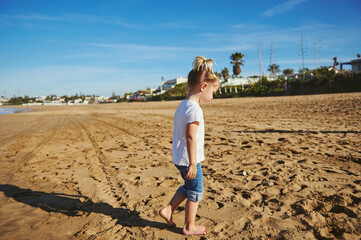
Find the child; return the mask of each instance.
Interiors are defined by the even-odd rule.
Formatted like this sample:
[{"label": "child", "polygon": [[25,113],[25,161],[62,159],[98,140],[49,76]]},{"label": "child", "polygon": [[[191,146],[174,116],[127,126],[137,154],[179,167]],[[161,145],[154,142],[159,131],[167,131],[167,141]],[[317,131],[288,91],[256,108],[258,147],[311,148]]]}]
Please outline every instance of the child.
[{"label": "child", "polygon": [[205,226],[195,225],[195,219],[199,203],[203,194],[203,176],[200,162],[204,161],[204,122],[202,109],[199,104],[208,102],[213,99],[213,95],[219,87],[220,83],[217,77],[213,72],[212,59],[207,59],[201,56],[197,56],[193,63],[193,68],[188,75],[188,81],[189,93],[186,99],[181,102],[175,113],[174,120],[172,158],[173,162],[180,172],[181,176],[185,180],[185,184],[178,189],[168,205],[159,211],[160,216],[164,218],[169,226],[176,226],[172,219],[172,215],[174,211],[183,200],[187,199],[185,207],[185,223],[183,229],[183,234],[188,235],[195,235],[206,234],[207,230]]}]

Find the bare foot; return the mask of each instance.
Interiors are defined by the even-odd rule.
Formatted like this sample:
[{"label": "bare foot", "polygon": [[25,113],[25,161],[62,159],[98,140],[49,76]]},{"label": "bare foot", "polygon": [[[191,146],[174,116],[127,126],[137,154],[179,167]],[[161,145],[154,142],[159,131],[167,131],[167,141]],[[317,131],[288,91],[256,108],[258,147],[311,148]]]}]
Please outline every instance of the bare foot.
[{"label": "bare foot", "polygon": [[205,226],[198,225],[194,225],[194,226],[188,229],[189,228],[184,227],[183,230],[183,234],[186,235],[204,235],[208,233],[208,231]]},{"label": "bare foot", "polygon": [[173,222],[172,217],[172,212],[170,208],[168,207],[166,207],[162,209],[159,212],[160,216],[166,220],[166,221],[169,226],[175,226],[177,225]]}]

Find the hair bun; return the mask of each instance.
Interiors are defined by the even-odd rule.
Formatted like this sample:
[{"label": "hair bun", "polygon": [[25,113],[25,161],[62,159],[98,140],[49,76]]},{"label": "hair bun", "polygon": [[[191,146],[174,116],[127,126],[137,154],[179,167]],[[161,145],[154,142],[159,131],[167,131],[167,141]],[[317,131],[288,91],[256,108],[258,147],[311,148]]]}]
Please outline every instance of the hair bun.
[{"label": "hair bun", "polygon": [[197,71],[202,70],[207,70],[213,73],[213,63],[216,64],[212,59],[206,59],[205,57],[201,56],[197,56],[194,61],[192,65],[193,66],[193,70]]}]

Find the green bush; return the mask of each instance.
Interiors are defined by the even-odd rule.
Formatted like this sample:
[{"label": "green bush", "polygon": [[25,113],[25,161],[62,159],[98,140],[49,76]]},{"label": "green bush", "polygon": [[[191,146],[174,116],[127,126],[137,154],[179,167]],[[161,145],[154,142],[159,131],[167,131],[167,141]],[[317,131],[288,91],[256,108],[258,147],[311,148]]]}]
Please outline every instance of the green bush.
[{"label": "green bush", "polygon": [[[249,85],[244,85],[242,90],[242,85],[234,86],[227,86],[221,87],[221,95],[218,90],[214,95],[214,98],[231,98],[240,97],[263,96],[274,96],[289,95],[310,94],[331,93],[340,92],[352,92],[361,91],[361,73],[357,73],[345,72],[334,74],[328,71],[327,67],[322,67],[316,71],[310,71],[308,77],[304,79],[290,80],[286,80],[281,76],[276,80],[270,81],[265,77],[256,82]],[[161,95],[154,96],[150,99],[151,101],[172,100],[179,100],[184,99],[187,95],[187,84],[183,83],[178,85]],[[285,91],[285,86],[287,83],[287,91]],[[230,87],[232,88],[232,92],[229,91]],[[235,92],[235,87],[237,88],[237,92]],[[227,92],[225,92],[225,88],[227,88]]]}]

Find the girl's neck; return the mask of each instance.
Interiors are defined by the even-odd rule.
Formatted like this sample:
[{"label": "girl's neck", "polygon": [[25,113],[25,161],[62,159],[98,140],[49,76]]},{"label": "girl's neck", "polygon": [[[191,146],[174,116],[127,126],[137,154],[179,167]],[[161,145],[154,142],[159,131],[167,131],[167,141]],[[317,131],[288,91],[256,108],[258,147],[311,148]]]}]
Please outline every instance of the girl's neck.
[{"label": "girl's neck", "polygon": [[199,104],[200,102],[200,93],[189,92],[188,97],[187,95],[186,100],[191,100]]}]

